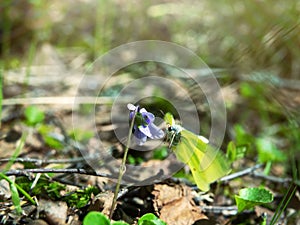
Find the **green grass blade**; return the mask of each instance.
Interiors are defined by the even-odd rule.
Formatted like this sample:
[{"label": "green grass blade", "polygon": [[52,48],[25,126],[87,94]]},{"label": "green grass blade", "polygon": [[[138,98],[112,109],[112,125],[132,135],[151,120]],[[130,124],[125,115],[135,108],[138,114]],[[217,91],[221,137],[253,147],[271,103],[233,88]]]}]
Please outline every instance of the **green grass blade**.
[{"label": "green grass blade", "polygon": [[[292,183],[289,188],[284,197],[277,208],[274,214],[270,223],[270,225],[272,225],[276,224],[276,223],[287,206],[294,194],[297,188],[297,186]],[[291,190],[293,186],[294,185],[294,187],[292,191]]]},{"label": "green grass blade", "polygon": [[[14,190],[14,187],[16,187],[18,191],[24,195],[32,204],[36,204],[36,203],[33,199],[25,190],[15,183],[8,177],[4,174],[6,171],[10,169],[15,160],[22,150],[25,144],[26,136],[27,138],[27,133],[23,133],[23,134],[20,141],[13,154],[9,161],[4,170],[4,173],[2,172],[0,172],[0,179],[4,179],[10,184],[11,190]],[[17,198],[15,193],[14,196],[13,196],[13,192],[11,196]],[[14,201],[18,202],[15,200],[14,200]]]},{"label": "green grass blade", "polygon": [[22,213],[21,203],[19,195],[17,188],[18,187],[16,187],[14,182],[13,182],[8,186],[10,186],[11,196],[12,201],[18,215],[21,215]]},{"label": "green grass blade", "polygon": [[1,171],[0,173],[0,180],[3,179],[5,179],[10,185],[11,186],[12,184],[16,187],[18,191],[24,195],[31,203],[35,205],[36,203],[32,197],[22,188],[8,177],[4,174]]},{"label": "green grass blade", "polygon": [[21,139],[14,152],[9,161],[5,167],[4,171],[6,171],[10,169],[13,164],[15,160],[18,156],[22,150],[25,144],[26,136],[27,138],[27,133],[23,133]]},{"label": "green grass blade", "polygon": [[0,63],[0,129],[1,127],[2,112],[2,108],[3,94],[3,89],[2,91],[3,87],[3,83],[2,85],[3,81],[3,66],[1,61]]}]

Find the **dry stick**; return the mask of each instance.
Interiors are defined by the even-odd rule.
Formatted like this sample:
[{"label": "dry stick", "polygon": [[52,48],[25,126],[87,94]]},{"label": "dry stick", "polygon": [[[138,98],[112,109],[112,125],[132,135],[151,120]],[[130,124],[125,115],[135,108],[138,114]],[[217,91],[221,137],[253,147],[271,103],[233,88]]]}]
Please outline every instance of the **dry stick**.
[{"label": "dry stick", "polygon": [[[85,158],[79,157],[78,158],[66,159],[45,159],[27,158],[17,158],[13,161],[15,162],[24,163],[33,163],[36,165],[56,164],[74,163],[82,162],[86,161]],[[9,162],[10,160],[10,158],[2,158],[4,159],[0,159],[0,164],[3,163]],[[91,156],[90,158],[95,158],[95,156]]]},{"label": "dry stick", "polygon": [[263,164],[258,164],[254,166],[237,172],[224,177],[219,180],[222,182],[227,182],[236,178],[248,175],[266,180],[276,183],[288,183],[294,181],[290,178],[281,178],[273,176],[263,174],[255,171],[263,166]]},{"label": "dry stick", "polygon": [[229,181],[237,178],[240,177],[250,174],[256,170],[262,167],[264,165],[260,164],[258,164],[254,166],[241,171],[239,171],[235,173],[231,174],[220,179],[221,182],[227,182]]},{"label": "dry stick", "polygon": [[116,208],[117,199],[123,175],[124,174],[126,169],[125,164],[126,163],[127,155],[129,148],[131,140],[132,132],[134,124],[136,113],[136,111],[135,111],[132,118],[130,125],[128,137],[127,144],[125,149],[124,154],[121,165],[120,164],[118,180],[117,182],[115,191],[114,196],[112,203],[111,210],[110,208],[110,213],[109,217],[111,221],[113,214],[115,206]]},{"label": "dry stick", "polygon": [[200,206],[200,207],[203,212],[207,212],[215,214],[221,214],[227,216],[229,216],[236,215],[238,211],[237,208],[237,206]]},{"label": "dry stick", "polygon": [[293,181],[292,178],[283,178],[267,175],[263,173],[256,172],[254,171],[251,175],[254,177],[261,178],[265,180],[266,180],[276,183],[289,183]]},{"label": "dry stick", "polygon": [[37,169],[28,169],[14,170],[10,170],[6,172],[5,173],[6,176],[12,176],[10,175],[21,176],[27,176],[31,173],[57,173],[76,174],[83,174],[87,175],[104,177],[109,178],[113,178],[111,175],[103,173],[100,173],[96,171],[82,169],[82,168],[61,169],[45,168],[39,168]]}]

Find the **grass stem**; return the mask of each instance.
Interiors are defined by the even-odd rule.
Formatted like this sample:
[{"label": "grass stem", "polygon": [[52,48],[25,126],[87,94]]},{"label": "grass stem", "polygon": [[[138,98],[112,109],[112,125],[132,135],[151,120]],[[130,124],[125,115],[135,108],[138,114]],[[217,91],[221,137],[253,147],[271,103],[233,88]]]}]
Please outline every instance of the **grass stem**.
[{"label": "grass stem", "polygon": [[136,110],[131,121],[129,130],[127,144],[125,149],[124,154],[121,165],[120,165],[118,178],[114,194],[114,197],[112,202],[112,206],[111,206],[109,218],[112,219],[113,213],[117,203],[117,198],[119,191],[123,175],[125,173],[126,169],[125,163],[126,163],[127,156],[129,149],[129,148],[131,141],[132,132],[134,124],[136,114]]}]

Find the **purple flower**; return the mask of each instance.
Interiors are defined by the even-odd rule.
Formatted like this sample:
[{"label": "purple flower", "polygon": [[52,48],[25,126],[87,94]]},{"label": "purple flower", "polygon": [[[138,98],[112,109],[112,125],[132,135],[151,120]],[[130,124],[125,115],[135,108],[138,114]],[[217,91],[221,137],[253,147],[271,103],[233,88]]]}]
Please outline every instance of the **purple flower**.
[{"label": "purple flower", "polygon": [[139,106],[135,106],[132,104],[128,104],[127,107],[130,111],[129,117],[130,121],[131,122],[134,115],[135,113],[135,119],[133,129],[133,133],[135,141],[138,145],[142,145],[147,141],[147,137],[151,138],[152,139],[159,139],[163,137],[164,136],[164,132],[153,123],[155,119],[155,117],[152,113],[148,112],[147,112],[145,108],[140,108]]}]

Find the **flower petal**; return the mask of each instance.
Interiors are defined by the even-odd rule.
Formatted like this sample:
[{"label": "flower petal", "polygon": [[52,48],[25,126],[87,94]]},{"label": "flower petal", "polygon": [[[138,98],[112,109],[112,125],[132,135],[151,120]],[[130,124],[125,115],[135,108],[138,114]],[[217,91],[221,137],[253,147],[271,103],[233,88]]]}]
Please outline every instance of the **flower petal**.
[{"label": "flower petal", "polygon": [[146,112],[142,112],[142,115],[147,123],[148,124],[153,123],[155,119],[155,117],[152,113]]},{"label": "flower petal", "polygon": [[142,145],[147,141],[147,137],[154,139],[158,139],[163,137],[165,132],[153,124],[155,117],[152,113],[148,112],[145,108],[141,108],[130,103],[126,105],[128,106],[127,107],[130,111],[129,116],[129,120],[131,121],[135,115],[134,127],[133,128],[133,133],[135,141],[138,145]]},{"label": "flower petal", "polygon": [[132,111],[129,113],[129,120],[131,121],[135,113],[136,112]]},{"label": "flower petal", "polygon": [[138,111],[141,113],[147,113],[147,110],[144,108],[143,108]]},{"label": "flower petal", "polygon": [[132,111],[136,110],[136,106],[132,105],[134,104],[129,103],[128,105],[127,103],[127,108]]},{"label": "flower petal", "polygon": [[152,135],[151,132],[149,128],[149,126],[141,126],[137,128],[139,129],[138,130],[144,134],[145,135],[149,137],[153,136]]},{"label": "flower petal", "polygon": [[144,139],[142,138],[147,137],[145,134],[138,129],[135,129],[133,135],[134,133],[134,136],[140,139]]},{"label": "flower petal", "polygon": [[163,138],[165,134],[164,131],[157,127],[155,124],[152,123],[148,126],[151,134],[151,136],[147,136],[154,139],[158,139]]},{"label": "flower petal", "polygon": [[134,134],[134,139],[136,144],[141,146],[142,145],[147,141],[147,136],[140,132],[141,131],[136,130]]}]

